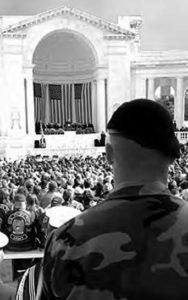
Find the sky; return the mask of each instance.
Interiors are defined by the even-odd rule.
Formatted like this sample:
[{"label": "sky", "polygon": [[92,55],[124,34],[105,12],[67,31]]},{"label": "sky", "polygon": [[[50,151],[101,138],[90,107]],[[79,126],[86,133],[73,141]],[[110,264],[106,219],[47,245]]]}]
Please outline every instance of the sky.
[{"label": "sky", "polygon": [[0,0],[0,15],[32,15],[64,5],[76,8],[110,20],[117,23],[117,15],[141,15],[143,18],[143,26],[141,34],[142,39],[141,42],[141,48],[144,50],[188,50],[188,0]]}]

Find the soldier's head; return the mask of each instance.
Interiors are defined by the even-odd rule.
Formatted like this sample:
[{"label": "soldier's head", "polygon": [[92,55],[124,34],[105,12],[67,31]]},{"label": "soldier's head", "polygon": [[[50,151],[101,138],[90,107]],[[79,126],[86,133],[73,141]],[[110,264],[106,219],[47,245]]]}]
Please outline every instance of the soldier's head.
[{"label": "soldier's head", "polygon": [[169,113],[164,107],[154,101],[146,99],[138,99],[123,103],[113,114],[107,125],[107,133],[108,131],[106,146],[107,159],[113,167],[114,171],[115,184],[123,180],[143,180],[145,179],[158,180],[163,178],[166,182],[168,168],[175,158],[180,157],[180,146],[174,132],[173,122]]},{"label": "soldier's head", "polygon": [[17,193],[14,198],[14,207],[15,209],[24,210],[26,209],[26,198],[24,194],[21,194]]}]

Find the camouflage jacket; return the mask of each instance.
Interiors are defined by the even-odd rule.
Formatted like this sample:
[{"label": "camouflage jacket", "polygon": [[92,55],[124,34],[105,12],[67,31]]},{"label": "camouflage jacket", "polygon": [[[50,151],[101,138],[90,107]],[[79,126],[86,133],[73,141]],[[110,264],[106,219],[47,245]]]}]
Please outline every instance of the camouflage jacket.
[{"label": "camouflage jacket", "polygon": [[188,203],[179,198],[172,196],[163,184],[159,182],[154,182],[147,185],[123,186],[113,190],[103,202],[89,209],[53,232],[48,241],[46,247],[43,265],[43,282],[41,300],[53,299],[82,300],[123,300],[127,299],[140,300],[183,300],[188,299]]}]

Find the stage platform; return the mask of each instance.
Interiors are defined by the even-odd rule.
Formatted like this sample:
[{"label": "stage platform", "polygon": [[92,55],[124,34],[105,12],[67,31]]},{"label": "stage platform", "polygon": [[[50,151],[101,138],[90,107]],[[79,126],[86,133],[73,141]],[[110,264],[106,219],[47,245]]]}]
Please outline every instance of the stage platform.
[{"label": "stage platform", "polygon": [[66,156],[82,155],[85,156],[89,155],[95,157],[104,153],[105,153],[105,147],[90,147],[92,148],[88,148],[82,149],[84,148],[78,149],[71,148],[67,149],[54,149],[56,148],[51,149],[45,148],[47,149],[33,149],[27,152],[27,155],[32,155],[36,156],[39,155],[43,156],[47,156],[47,155],[51,157],[55,155],[58,155],[59,157]]},{"label": "stage platform", "polygon": [[24,158],[28,155],[40,155],[42,156],[47,155],[51,156],[56,155],[60,156],[69,155],[89,155],[96,156],[105,152],[105,147],[95,147],[95,141],[96,139],[100,140],[100,133],[86,134],[77,134],[74,132],[69,131],[64,134],[50,135],[45,135],[46,143],[46,148],[34,148],[35,141],[40,139],[41,135],[28,135],[20,137],[12,137],[6,138],[0,137],[0,157],[4,157],[14,159]]}]

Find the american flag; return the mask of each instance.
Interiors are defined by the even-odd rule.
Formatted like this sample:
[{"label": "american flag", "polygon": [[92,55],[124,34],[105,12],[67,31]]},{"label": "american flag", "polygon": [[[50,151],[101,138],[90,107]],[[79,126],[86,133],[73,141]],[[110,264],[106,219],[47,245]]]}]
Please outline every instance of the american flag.
[{"label": "american flag", "polygon": [[92,86],[91,82],[85,82],[87,83],[79,84],[75,84],[75,106],[76,118],[76,122],[84,124],[87,124],[92,123]]},{"label": "american flag", "polygon": [[50,116],[51,123],[58,123],[62,124],[64,123],[63,116],[62,97],[61,94],[61,85],[51,85],[50,83],[49,88],[50,106],[50,112],[51,118]]},{"label": "american flag", "polygon": [[[68,121],[86,124],[92,123],[92,82],[87,82],[85,83],[80,83],[76,84],[68,83],[60,85],[61,84],[46,84],[34,83],[34,98],[35,118],[35,122],[39,122],[46,123],[48,119],[52,123],[59,123],[63,125]],[[46,115],[49,114],[49,116]]]},{"label": "american flag", "polygon": [[42,97],[41,84],[39,83],[34,83],[34,110],[35,118],[35,122],[40,122],[42,119]]}]

